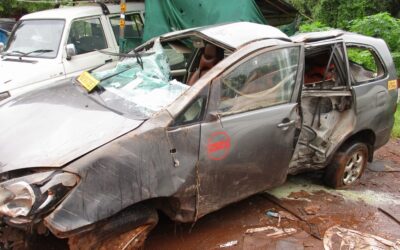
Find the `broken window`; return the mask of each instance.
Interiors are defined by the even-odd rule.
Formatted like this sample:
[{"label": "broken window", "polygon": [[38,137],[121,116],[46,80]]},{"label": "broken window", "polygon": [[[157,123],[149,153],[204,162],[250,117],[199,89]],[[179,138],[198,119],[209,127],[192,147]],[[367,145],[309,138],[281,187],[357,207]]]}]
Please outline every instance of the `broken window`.
[{"label": "broken window", "polygon": [[299,59],[299,47],[291,47],[268,52],[258,55],[243,63],[234,69],[227,75],[221,78],[221,97],[219,105],[219,111],[224,114],[241,112],[275,105],[289,102],[291,98],[296,79]]},{"label": "broken window", "polygon": [[346,84],[344,73],[345,71],[345,65],[343,45],[340,43],[331,44],[322,46],[308,48],[308,51],[306,51],[305,64],[304,79],[304,83],[305,89],[314,89],[318,90],[323,89],[327,90],[327,89],[331,90],[336,88],[340,89],[347,85]]},{"label": "broken window", "polygon": [[347,46],[347,51],[349,62],[350,71],[353,79],[353,84],[355,85],[375,79],[380,77],[384,75],[384,70],[382,65],[376,53],[372,49],[363,47],[355,46]]},{"label": "broken window", "polygon": [[[166,107],[170,104],[190,87],[175,80],[170,80],[170,68],[167,62],[167,58],[161,45],[157,42],[141,59],[131,58],[119,62],[115,68],[109,70],[93,73],[93,76],[100,81],[101,90],[98,96],[109,108],[120,112],[129,114],[137,118],[146,118]],[[140,60],[142,61],[142,65],[138,64]]]}]

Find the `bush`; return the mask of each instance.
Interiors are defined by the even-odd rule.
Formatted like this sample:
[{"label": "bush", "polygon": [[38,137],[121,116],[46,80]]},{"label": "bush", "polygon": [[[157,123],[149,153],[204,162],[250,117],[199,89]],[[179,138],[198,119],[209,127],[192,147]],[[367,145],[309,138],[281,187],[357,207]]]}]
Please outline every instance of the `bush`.
[{"label": "bush", "polygon": [[[395,63],[398,75],[400,76],[400,20],[393,17],[389,14],[385,12],[355,20],[351,22],[350,31],[373,37],[382,38],[388,45],[392,53],[393,58]],[[366,64],[369,62],[365,62]]]},{"label": "bush", "polygon": [[308,32],[314,32],[325,31],[331,29],[331,28],[322,23],[318,21],[314,22],[302,24],[299,28],[299,30],[301,33]]}]

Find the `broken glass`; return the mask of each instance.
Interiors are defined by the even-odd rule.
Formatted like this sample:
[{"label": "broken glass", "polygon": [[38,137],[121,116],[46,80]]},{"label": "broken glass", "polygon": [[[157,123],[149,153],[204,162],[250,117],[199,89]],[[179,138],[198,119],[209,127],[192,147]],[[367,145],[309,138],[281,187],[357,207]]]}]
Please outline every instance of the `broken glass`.
[{"label": "broken glass", "polygon": [[146,118],[166,107],[179,97],[185,91],[190,87],[175,80],[170,80],[170,68],[167,57],[160,43],[155,41],[153,48],[147,51],[147,55],[142,57],[143,65],[143,70],[136,58],[132,58],[126,59],[118,63],[115,68],[109,70],[93,73],[94,78],[99,79],[107,79],[99,83],[106,90],[99,95],[109,108],[125,113],[127,112],[137,117]]}]

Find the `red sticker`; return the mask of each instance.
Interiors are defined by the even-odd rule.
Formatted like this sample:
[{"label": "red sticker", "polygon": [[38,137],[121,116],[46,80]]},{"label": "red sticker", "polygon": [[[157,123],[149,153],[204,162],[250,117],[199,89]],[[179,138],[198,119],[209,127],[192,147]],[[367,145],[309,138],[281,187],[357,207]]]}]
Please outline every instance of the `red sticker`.
[{"label": "red sticker", "polygon": [[231,146],[231,140],[229,136],[226,132],[220,131],[216,132],[215,132],[209,137],[208,142],[207,148],[208,154],[209,159],[214,160],[222,160],[226,158],[229,153]]}]

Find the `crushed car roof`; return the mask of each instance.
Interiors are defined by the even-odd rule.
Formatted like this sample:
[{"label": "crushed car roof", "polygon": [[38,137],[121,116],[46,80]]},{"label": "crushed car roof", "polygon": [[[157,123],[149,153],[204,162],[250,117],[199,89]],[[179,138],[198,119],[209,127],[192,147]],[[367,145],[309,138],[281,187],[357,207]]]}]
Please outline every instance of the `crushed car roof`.
[{"label": "crushed car roof", "polygon": [[289,37],[277,28],[271,26],[247,22],[234,22],[236,23],[231,23],[209,26],[199,28],[195,28],[179,31],[172,32],[160,37],[164,39],[167,39],[173,36],[179,35],[183,35],[187,33],[197,32],[209,38],[225,45],[233,49],[236,49],[252,41],[263,39],[278,39],[287,41],[291,41]]}]

